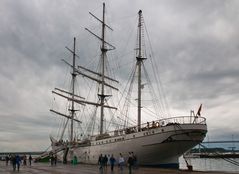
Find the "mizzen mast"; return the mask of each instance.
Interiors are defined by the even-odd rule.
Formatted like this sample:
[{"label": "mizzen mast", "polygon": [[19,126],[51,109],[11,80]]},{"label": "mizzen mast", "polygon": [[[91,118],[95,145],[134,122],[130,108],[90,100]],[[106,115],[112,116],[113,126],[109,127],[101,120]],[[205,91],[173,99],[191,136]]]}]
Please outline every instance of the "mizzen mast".
[{"label": "mizzen mast", "polygon": [[136,55],[136,60],[137,60],[136,64],[138,68],[138,131],[142,130],[141,129],[141,98],[142,81],[141,80],[141,66],[143,62],[146,58],[143,57],[142,50],[142,11],[141,9],[138,13],[138,49],[137,47],[138,53]]}]

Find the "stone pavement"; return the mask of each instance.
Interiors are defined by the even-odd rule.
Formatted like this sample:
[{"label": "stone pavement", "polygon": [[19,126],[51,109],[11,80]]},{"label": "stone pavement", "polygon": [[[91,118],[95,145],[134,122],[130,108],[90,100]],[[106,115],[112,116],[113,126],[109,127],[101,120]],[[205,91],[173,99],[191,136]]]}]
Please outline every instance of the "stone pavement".
[{"label": "stone pavement", "polygon": [[[5,162],[0,162],[0,174],[52,174],[129,174],[128,169],[129,168],[125,167],[122,173],[116,165],[115,170],[113,173],[110,171],[110,167],[108,165],[108,168],[103,171],[99,170],[99,166],[95,165],[91,165],[79,164],[74,166],[69,164],[70,165],[57,164],[57,166],[52,166],[51,167],[49,163],[33,163],[32,167],[28,166],[21,166],[20,171],[16,171],[14,172],[11,165],[7,166],[6,167]],[[136,170],[136,169],[132,171],[132,174],[219,174],[219,173],[223,174],[225,172],[195,172],[197,171],[192,172],[179,170],[171,170],[155,168],[150,168],[140,167],[140,168]]]}]

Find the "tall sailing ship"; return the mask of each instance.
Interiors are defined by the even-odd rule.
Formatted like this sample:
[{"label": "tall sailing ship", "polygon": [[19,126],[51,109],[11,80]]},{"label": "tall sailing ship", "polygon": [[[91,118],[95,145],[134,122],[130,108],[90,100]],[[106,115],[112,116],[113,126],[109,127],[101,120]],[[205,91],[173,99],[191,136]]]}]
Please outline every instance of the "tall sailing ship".
[{"label": "tall sailing ship", "polygon": [[[113,30],[105,22],[105,4],[103,4],[103,20],[90,13],[95,19],[101,23],[101,36],[99,36],[88,29],[85,30],[100,40],[101,44],[100,68],[98,73],[85,67],[76,65],[76,40],[74,37],[74,45],[73,49],[67,48],[73,56],[72,64],[63,60],[72,70],[71,74],[72,82],[70,91],[58,88],[54,88],[53,94],[61,97],[67,100],[70,104],[68,108],[68,114],[64,114],[51,108],[52,112],[61,116],[66,120],[63,126],[63,130],[59,138],[51,138],[52,153],[59,155],[64,162],[71,161],[75,156],[80,163],[97,164],[100,154],[109,156],[113,154],[116,158],[121,154],[126,158],[129,152],[133,152],[137,156],[138,164],[143,165],[175,168],[179,168],[179,157],[187,151],[203,141],[206,135],[207,131],[206,119],[200,115],[201,106],[197,114],[190,114],[190,116],[185,116],[171,117],[160,119],[152,120],[142,123],[141,117],[143,92],[145,84],[142,79],[142,73],[145,68],[144,63],[147,59],[144,53],[144,42],[143,38],[144,34],[142,10],[138,11],[137,42],[135,68],[130,77],[137,81],[135,87],[137,90],[136,99],[133,99],[137,102],[136,112],[127,112],[129,109],[124,106],[122,111],[114,106],[110,106],[108,101],[112,98],[112,93],[108,94],[110,90],[119,91],[114,85],[118,84],[119,82],[106,74],[107,66],[107,52],[116,48],[105,40],[106,33],[106,29]],[[83,97],[76,94],[76,80],[77,76],[96,82],[98,86],[97,90],[98,94],[96,94],[98,101],[88,101]],[[77,113],[83,113],[84,108],[89,105],[95,107],[96,109],[87,109],[93,112],[93,116],[86,115],[89,119],[88,126],[81,130],[80,135],[76,135],[74,125],[81,125],[83,121],[77,118]],[[110,110],[113,115],[117,112],[120,120],[115,128],[110,130],[106,128],[106,110]],[[135,125],[129,124],[130,115],[136,115],[137,121]],[[129,87],[129,91],[125,97],[126,102],[129,99],[128,94],[134,92],[132,83]],[[64,135],[66,130],[69,125],[69,140],[64,139]],[[100,110],[100,119],[96,118],[97,108]],[[97,120],[100,123],[97,131],[95,129]],[[154,94],[154,85],[148,89]],[[111,118],[110,122],[117,119]],[[154,100],[156,106],[158,100]],[[80,109],[76,107],[80,104]]]}]

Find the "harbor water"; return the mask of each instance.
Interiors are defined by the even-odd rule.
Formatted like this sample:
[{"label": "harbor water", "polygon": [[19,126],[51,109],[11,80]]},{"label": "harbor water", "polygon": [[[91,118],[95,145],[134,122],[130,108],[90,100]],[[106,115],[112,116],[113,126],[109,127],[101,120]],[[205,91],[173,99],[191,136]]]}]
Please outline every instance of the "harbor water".
[{"label": "harbor water", "polygon": [[[239,166],[233,164],[226,161],[226,160],[219,158],[187,158],[188,163],[192,165],[193,166],[193,170],[204,171],[218,171],[235,172],[239,172]],[[187,166],[185,161],[182,156],[179,160],[180,162],[180,169],[187,169]],[[234,158],[236,159],[231,159],[238,162],[239,164],[239,158]]]}]

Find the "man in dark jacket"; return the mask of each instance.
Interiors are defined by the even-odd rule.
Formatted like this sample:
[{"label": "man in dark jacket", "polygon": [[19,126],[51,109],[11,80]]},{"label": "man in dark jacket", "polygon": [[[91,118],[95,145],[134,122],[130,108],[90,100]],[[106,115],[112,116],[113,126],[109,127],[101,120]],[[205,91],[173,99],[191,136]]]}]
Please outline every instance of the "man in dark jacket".
[{"label": "man in dark jacket", "polygon": [[17,169],[19,172],[20,169],[21,159],[19,155],[16,155],[15,161],[16,161]]},{"label": "man in dark jacket", "polygon": [[110,158],[111,171],[113,172],[114,166],[114,165],[116,161],[113,155],[113,153]]},{"label": "man in dark jacket", "polygon": [[132,167],[134,163],[134,160],[131,153],[129,151],[129,156],[127,161],[129,169],[129,174],[133,173],[132,172]]},{"label": "man in dark jacket", "polygon": [[11,157],[11,162],[13,167],[13,171],[17,170],[16,169],[16,157],[17,156],[13,155]]},{"label": "man in dark jacket", "polygon": [[100,166],[99,170],[100,169],[104,168],[103,167],[103,158],[102,154],[99,156],[98,163]]}]

